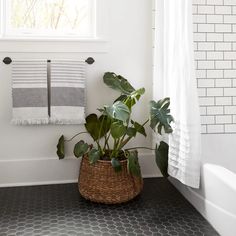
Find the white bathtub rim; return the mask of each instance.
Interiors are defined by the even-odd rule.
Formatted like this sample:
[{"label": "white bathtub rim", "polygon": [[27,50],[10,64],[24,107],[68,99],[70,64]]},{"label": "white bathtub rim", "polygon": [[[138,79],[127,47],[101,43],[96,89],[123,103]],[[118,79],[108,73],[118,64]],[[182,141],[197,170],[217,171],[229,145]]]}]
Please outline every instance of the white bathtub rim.
[{"label": "white bathtub rim", "polygon": [[222,166],[217,165],[215,164],[205,163],[204,166],[204,172],[205,170],[206,169],[212,173],[217,176],[220,172],[221,176],[223,174],[220,179],[224,184],[228,186],[235,191],[236,191],[236,174],[226,168]]},{"label": "white bathtub rim", "polygon": [[236,215],[222,208],[210,201],[200,194],[198,193],[193,189],[182,184],[178,181],[172,178],[170,178],[171,183],[177,188],[180,192],[196,209],[215,229],[220,235],[225,236],[235,236],[236,234],[236,227],[235,229],[236,221]]},{"label": "white bathtub rim", "polygon": [[190,191],[190,193],[194,195],[202,201],[205,201],[203,202],[211,206],[224,214],[228,215],[228,216],[233,218],[236,222],[236,215],[226,210],[221,207],[217,206],[216,204],[209,200],[205,198],[201,195],[193,190],[189,187],[187,187],[188,191]]}]

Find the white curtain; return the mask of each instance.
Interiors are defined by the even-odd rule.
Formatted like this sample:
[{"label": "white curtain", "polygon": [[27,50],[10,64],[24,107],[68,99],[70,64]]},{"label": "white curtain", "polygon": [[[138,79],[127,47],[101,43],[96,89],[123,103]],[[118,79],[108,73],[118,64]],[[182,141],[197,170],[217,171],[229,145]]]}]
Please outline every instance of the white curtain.
[{"label": "white curtain", "polygon": [[176,121],[172,124],[174,132],[169,137],[169,156],[168,171],[169,175],[179,180],[183,183],[194,188],[199,188],[200,172],[200,155],[201,151],[200,134],[200,118],[197,91],[193,52],[194,52],[193,45],[192,0],[156,0],[155,34],[154,65],[154,77],[153,86],[154,98],[159,99],[160,97],[169,96],[171,103],[171,113]]}]

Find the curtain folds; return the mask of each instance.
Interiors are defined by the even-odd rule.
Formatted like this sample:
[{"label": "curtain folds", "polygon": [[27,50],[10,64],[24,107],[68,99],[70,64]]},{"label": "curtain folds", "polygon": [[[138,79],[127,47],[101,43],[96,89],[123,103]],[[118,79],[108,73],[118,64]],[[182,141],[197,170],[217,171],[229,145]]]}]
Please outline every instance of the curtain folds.
[{"label": "curtain folds", "polygon": [[192,0],[156,0],[156,27],[154,61],[154,98],[169,96],[171,103],[171,113],[176,121],[173,124],[173,133],[169,137],[169,155],[168,172],[172,177],[176,178],[186,185],[196,188],[199,188],[200,176],[201,143],[200,136],[200,117],[197,90],[194,63],[192,11]]}]

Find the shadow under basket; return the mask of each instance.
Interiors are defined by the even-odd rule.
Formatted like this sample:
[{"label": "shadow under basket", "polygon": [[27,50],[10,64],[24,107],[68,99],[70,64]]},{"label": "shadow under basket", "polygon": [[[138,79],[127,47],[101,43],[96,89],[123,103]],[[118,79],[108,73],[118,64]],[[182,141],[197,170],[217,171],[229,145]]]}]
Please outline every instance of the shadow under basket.
[{"label": "shadow under basket", "polygon": [[128,173],[127,166],[127,160],[121,161],[122,170],[119,172],[115,172],[110,162],[111,161],[104,161],[100,160],[95,163],[97,164],[90,164],[87,156],[84,156],[81,161],[79,177],[79,190],[81,195],[86,199],[90,200],[94,202],[108,204],[117,204],[126,202],[134,198],[139,195],[143,188],[143,181],[142,177],[133,176]]}]

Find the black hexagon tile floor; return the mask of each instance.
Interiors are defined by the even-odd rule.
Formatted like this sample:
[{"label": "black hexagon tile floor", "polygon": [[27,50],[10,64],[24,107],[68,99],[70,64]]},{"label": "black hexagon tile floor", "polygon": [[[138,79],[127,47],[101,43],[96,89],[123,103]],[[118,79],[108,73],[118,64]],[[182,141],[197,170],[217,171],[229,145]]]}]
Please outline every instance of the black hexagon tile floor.
[{"label": "black hexagon tile floor", "polygon": [[78,192],[76,184],[71,184],[40,186],[26,187],[4,188],[0,188],[0,236],[57,236],[81,236],[86,235],[97,236],[101,235],[105,236],[142,235],[148,235],[162,236],[167,235],[192,236],[214,236],[219,235],[209,224],[181,195],[168,181],[162,178],[155,179],[145,179],[143,192],[139,197],[128,203],[120,205],[105,205],[92,203],[83,199]]}]

